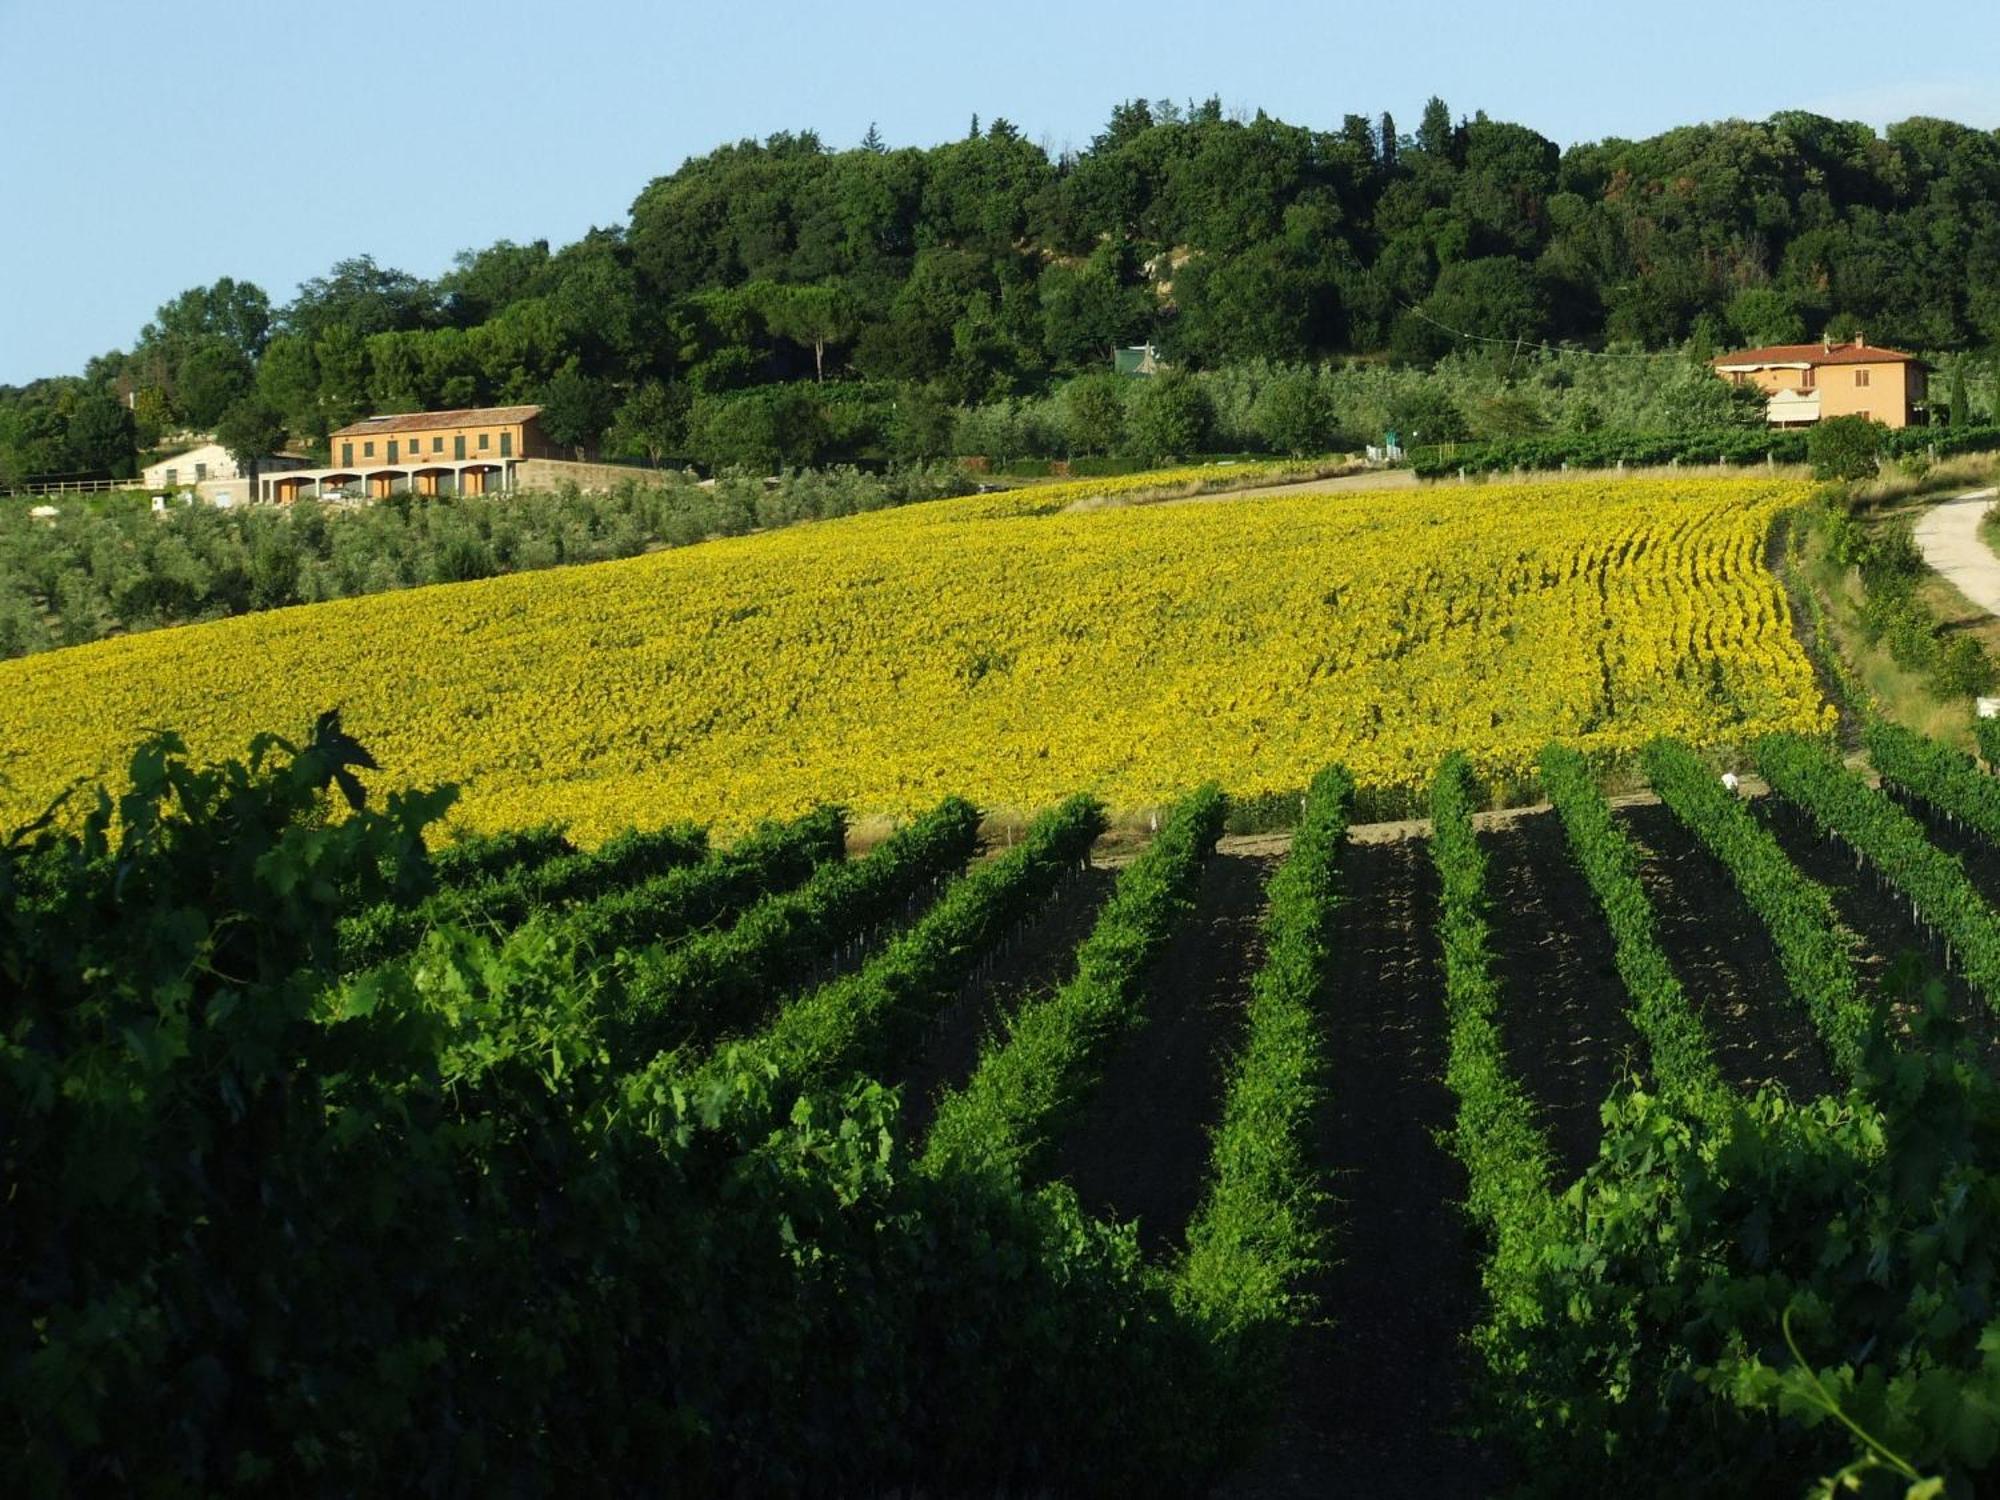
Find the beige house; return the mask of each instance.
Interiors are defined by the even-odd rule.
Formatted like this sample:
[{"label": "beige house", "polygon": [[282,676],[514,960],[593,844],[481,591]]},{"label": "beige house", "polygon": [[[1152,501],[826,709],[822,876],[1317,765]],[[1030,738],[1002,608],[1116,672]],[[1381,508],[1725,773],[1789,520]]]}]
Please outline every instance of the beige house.
[{"label": "beige house", "polygon": [[1907,352],[1868,345],[1860,334],[1850,342],[1771,346],[1722,354],[1710,363],[1718,375],[1736,385],[1751,385],[1767,394],[1766,419],[1773,426],[1806,426],[1827,417],[1856,415],[1899,428],[1922,422],[1927,394],[1927,366]]},{"label": "beige house", "polygon": [[[192,491],[203,500],[224,506],[247,503],[252,499],[247,474],[223,445],[211,442],[169,456],[141,470],[144,487],[154,494],[173,494]],[[261,477],[304,467],[305,459],[279,455],[267,455],[258,460]]]}]

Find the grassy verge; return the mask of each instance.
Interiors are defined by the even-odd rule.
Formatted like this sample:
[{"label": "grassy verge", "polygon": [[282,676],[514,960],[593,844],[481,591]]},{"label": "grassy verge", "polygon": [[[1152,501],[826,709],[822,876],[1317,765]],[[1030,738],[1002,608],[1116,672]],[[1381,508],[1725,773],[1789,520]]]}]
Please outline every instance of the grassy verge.
[{"label": "grassy verge", "polygon": [[[1870,631],[1867,622],[1869,595],[1860,570],[1850,559],[1851,544],[1819,507],[1840,505],[1839,499],[1827,499],[1800,512],[1789,532],[1788,565],[1813,625],[1819,661],[1838,688],[1856,724],[1868,717],[1879,717],[1958,748],[1971,748],[1969,698],[1940,690],[1931,671],[1899,660],[1889,637]],[[1950,592],[1940,579],[1930,578],[1919,584],[1914,595],[1918,608],[1934,613],[1940,625],[1949,626],[1954,617],[1940,612],[1940,590]],[[1877,540],[1886,529],[1903,524],[1893,513],[1861,513],[1851,524],[1867,542]]]}]

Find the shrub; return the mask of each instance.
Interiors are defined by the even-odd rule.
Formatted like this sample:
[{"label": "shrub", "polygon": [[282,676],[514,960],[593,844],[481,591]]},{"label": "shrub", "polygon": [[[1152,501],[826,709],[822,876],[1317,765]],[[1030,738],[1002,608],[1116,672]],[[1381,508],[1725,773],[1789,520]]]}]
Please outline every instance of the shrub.
[{"label": "shrub", "polygon": [[1817,478],[1843,480],[1862,479],[1873,475],[1887,446],[1888,428],[1883,424],[1858,415],[1825,418],[1809,429],[1806,442],[1807,454]]},{"label": "shrub", "polygon": [[1183,371],[1171,370],[1147,380],[1133,396],[1127,418],[1127,446],[1132,455],[1151,462],[1203,452],[1213,423],[1213,412],[1203,387]]}]

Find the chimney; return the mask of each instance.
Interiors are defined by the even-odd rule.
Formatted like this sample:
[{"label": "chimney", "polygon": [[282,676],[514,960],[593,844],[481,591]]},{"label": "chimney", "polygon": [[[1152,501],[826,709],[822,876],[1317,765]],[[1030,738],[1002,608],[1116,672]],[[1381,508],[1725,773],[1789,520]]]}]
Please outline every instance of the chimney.
[{"label": "chimney", "polygon": [[1865,341],[1865,337],[1862,332],[1857,331],[1852,341],[1854,348],[1862,348],[1866,346]]},{"label": "chimney", "polygon": [[1823,352],[1831,352],[1833,345],[1830,332],[1823,332],[1822,339]]}]

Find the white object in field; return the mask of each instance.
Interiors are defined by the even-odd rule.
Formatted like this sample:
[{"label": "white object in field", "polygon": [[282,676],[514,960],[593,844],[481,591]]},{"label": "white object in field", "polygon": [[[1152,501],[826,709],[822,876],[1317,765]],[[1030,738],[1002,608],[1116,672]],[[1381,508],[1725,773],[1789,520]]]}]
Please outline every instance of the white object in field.
[{"label": "white object in field", "polygon": [[1976,699],[1976,710],[1978,718],[1985,719],[2000,717],[2000,698],[1981,696]]},{"label": "white object in field", "polygon": [[164,512],[166,508],[166,496],[156,494],[151,497],[151,508],[155,513]]},{"label": "white object in field", "polygon": [[1733,793],[1739,789],[1740,781],[1735,772],[1724,772],[1721,779],[1723,786],[1729,791]]},{"label": "white object in field", "polygon": [[59,509],[52,505],[43,504],[32,508],[28,513],[32,518],[48,520],[58,517],[60,513]]}]

